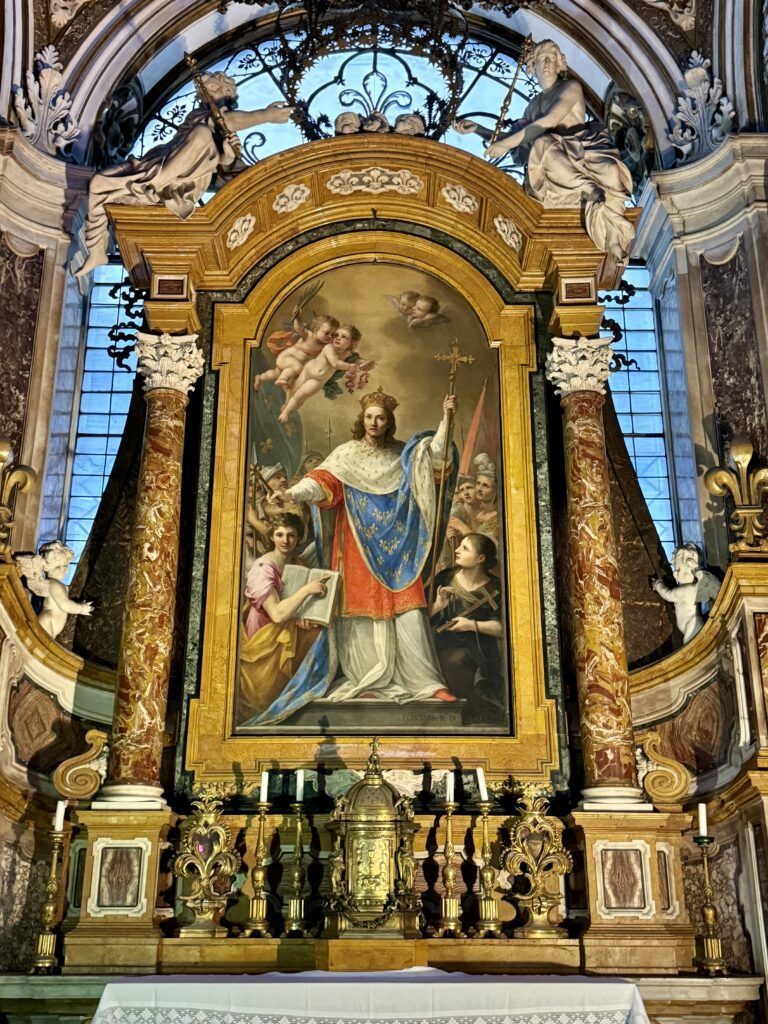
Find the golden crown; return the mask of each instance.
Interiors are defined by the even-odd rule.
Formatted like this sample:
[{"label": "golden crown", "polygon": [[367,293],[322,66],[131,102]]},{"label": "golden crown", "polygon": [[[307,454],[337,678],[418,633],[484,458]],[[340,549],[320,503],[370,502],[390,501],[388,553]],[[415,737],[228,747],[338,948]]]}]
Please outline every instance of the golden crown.
[{"label": "golden crown", "polygon": [[398,406],[398,401],[392,396],[383,391],[381,386],[374,391],[363,396],[360,401],[362,409],[365,410],[371,406],[377,406],[383,408],[392,414]]}]

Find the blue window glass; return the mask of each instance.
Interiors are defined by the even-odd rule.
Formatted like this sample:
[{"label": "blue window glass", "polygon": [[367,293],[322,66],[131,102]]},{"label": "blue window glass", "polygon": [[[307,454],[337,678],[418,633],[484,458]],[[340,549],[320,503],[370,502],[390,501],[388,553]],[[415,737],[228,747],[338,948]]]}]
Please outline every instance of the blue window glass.
[{"label": "blue window glass", "polygon": [[78,412],[66,523],[64,531],[65,541],[75,552],[68,579],[72,576],[88,537],[105,487],[107,483],[124,428],[135,371],[136,360],[133,352],[127,359],[128,370],[119,367],[106,349],[111,343],[108,331],[119,324],[134,326],[141,314],[139,306],[127,310],[124,289],[128,279],[120,264],[110,264],[94,270],[94,285],[89,306],[85,336],[84,367]]},{"label": "blue window glass", "polygon": [[622,365],[610,378],[610,388],[619,421],[638,480],[660,539],[669,557],[675,547],[676,537],[659,367],[659,347],[656,332],[652,297],[649,288],[649,276],[644,267],[628,267],[622,282],[627,287],[599,296],[606,306],[606,317],[617,322],[623,336],[614,351],[626,356],[629,366]]}]

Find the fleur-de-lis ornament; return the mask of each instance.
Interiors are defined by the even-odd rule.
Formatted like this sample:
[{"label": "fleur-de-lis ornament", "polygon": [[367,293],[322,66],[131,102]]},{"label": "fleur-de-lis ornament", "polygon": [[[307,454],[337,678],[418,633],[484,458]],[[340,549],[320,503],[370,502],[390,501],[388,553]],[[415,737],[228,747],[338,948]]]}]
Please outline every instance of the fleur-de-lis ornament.
[{"label": "fleur-de-lis ornament", "polygon": [[708,470],[704,477],[705,486],[711,494],[722,497],[730,493],[735,506],[729,524],[736,538],[736,543],[730,546],[733,552],[745,551],[763,546],[768,528],[765,518],[763,499],[768,487],[768,466],[749,470],[754,452],[751,442],[746,437],[738,436],[733,438],[730,447],[730,456],[737,469],[719,467]]},{"label": "fleur-de-lis ornament", "polygon": [[14,454],[10,441],[6,438],[0,438],[0,561],[10,562],[13,558],[10,543],[14,521],[14,508],[16,496],[31,491],[37,480],[37,472],[29,466],[14,463]]}]

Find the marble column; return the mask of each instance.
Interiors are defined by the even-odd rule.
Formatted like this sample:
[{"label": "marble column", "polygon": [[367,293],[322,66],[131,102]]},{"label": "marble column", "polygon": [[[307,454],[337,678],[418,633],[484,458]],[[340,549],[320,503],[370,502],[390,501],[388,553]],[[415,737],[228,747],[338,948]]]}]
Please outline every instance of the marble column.
[{"label": "marble column", "polygon": [[554,349],[547,358],[546,373],[561,398],[564,426],[570,560],[572,568],[574,634],[585,786],[582,806],[584,810],[649,809],[638,786],[630,709],[628,676],[617,562],[611,514],[610,491],[602,415],[602,408],[612,355],[609,339],[580,339],[553,338]]},{"label": "marble column", "polygon": [[107,779],[93,807],[165,808],[160,778],[160,770],[169,680],[177,574],[182,460],[187,396],[205,367],[202,354],[195,344],[196,335],[137,334],[138,373],[144,376],[147,411],[132,537]]}]

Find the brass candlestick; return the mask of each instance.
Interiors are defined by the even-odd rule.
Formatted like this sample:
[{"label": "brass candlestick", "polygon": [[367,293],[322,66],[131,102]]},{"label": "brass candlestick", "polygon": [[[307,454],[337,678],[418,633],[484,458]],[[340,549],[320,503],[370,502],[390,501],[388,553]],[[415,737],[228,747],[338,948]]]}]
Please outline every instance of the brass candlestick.
[{"label": "brass candlestick", "polygon": [[491,863],[492,854],[489,833],[488,817],[492,805],[491,801],[482,801],[477,804],[482,814],[482,833],[483,839],[481,852],[483,863],[479,873],[480,880],[479,919],[471,933],[476,937],[502,937],[501,921],[498,915],[497,900],[494,894],[497,872]]},{"label": "brass candlestick", "polygon": [[292,804],[291,808],[296,817],[296,828],[293,860],[290,874],[291,880],[290,884],[291,894],[289,898],[288,906],[283,937],[303,937],[305,928],[303,891],[306,879],[306,872],[303,861],[302,823],[301,804]]},{"label": "brass candlestick", "polygon": [[441,872],[444,888],[444,894],[441,900],[441,914],[438,926],[432,933],[434,937],[446,937],[461,938],[465,937],[461,929],[460,916],[461,911],[460,900],[456,893],[457,870],[454,863],[455,857],[455,851],[452,838],[452,817],[459,805],[454,802],[446,802],[444,806],[446,814],[445,829],[444,858],[445,862]]},{"label": "brass candlestick", "polygon": [[267,915],[267,900],[264,894],[267,877],[267,869],[264,863],[266,852],[264,837],[266,815],[271,806],[269,802],[259,802],[257,806],[259,817],[256,849],[254,866],[251,872],[251,879],[253,891],[249,907],[249,918],[242,932],[240,937],[271,937]]},{"label": "brass candlestick", "polygon": [[708,849],[714,841],[712,836],[694,836],[694,842],[701,848],[704,884],[704,902],[702,910],[704,926],[703,932],[700,936],[703,946],[703,956],[697,960],[699,972],[710,975],[726,974],[728,970],[726,962],[722,954],[722,939],[716,934],[717,924],[717,911],[713,901],[713,892],[710,878]]},{"label": "brass candlestick", "polygon": [[58,890],[58,863],[64,840],[64,832],[51,830],[49,834],[51,839],[51,862],[48,880],[46,884],[46,896],[41,912],[42,930],[37,934],[36,950],[29,973],[39,975],[53,974],[58,965],[56,950],[57,936],[55,930],[57,922]]}]

